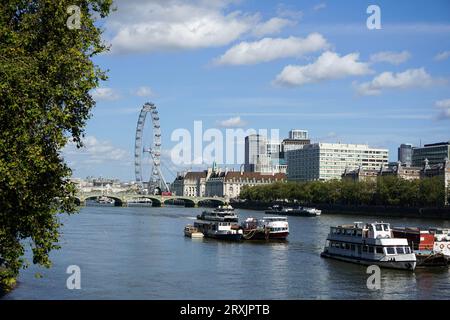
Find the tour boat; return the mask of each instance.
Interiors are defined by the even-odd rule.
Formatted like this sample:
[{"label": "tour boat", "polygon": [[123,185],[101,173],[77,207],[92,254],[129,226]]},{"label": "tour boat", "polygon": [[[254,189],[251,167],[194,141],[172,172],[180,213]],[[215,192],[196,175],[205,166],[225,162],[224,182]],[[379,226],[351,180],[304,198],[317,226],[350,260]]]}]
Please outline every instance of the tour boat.
[{"label": "tour boat", "polygon": [[238,217],[234,210],[233,206],[227,205],[229,206],[220,206],[217,208],[211,211],[203,211],[202,214],[197,216],[197,219],[204,220],[216,221],[231,222],[238,222]]},{"label": "tour boat", "polygon": [[331,227],[324,250],[321,255],[322,257],[333,258],[339,260],[365,265],[375,265],[388,268],[410,270],[414,270],[417,262],[416,256],[409,246],[406,238],[395,238],[389,224],[381,222],[377,222],[369,224],[364,224],[360,222],[356,222],[352,225],[343,225]]},{"label": "tour boat", "polygon": [[217,239],[221,240],[238,241],[242,239],[243,231],[240,227],[238,223],[238,217],[231,206],[224,207],[220,207],[212,211],[204,211],[201,215],[197,216],[197,219],[194,223],[194,227],[196,227],[205,237]]},{"label": "tour boat", "polygon": [[269,209],[265,211],[266,214],[270,214],[294,216],[316,217],[321,215],[321,210],[315,208],[305,207],[300,206],[296,208],[282,208],[284,207],[278,205],[274,205],[274,206],[267,208]]},{"label": "tour boat", "polygon": [[186,237],[195,238],[202,238],[204,237],[203,233],[199,232],[197,228],[191,225],[187,225],[184,230],[184,233]]},{"label": "tour boat", "polygon": [[105,196],[101,196],[95,199],[90,199],[86,200],[86,205],[93,206],[115,206],[115,200],[111,198]]},{"label": "tour boat", "polygon": [[143,207],[152,206],[153,203],[151,199],[147,198],[139,198],[135,199],[132,199],[127,201],[127,206],[134,207]]},{"label": "tour boat", "polygon": [[243,232],[243,238],[246,240],[270,240],[274,239],[279,240],[285,240],[289,234],[289,225],[286,217],[266,217],[262,219],[258,219],[251,217],[245,220],[241,225]]}]

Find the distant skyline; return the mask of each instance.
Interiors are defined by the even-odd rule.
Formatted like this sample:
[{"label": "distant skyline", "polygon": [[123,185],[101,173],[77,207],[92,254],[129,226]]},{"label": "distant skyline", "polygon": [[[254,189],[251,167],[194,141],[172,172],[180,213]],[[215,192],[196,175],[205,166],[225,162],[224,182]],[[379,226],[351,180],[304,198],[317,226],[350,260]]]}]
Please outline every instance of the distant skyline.
[{"label": "distant skyline", "polygon": [[[161,121],[164,172],[170,182],[175,171],[183,169],[170,163],[169,151],[177,144],[170,139],[173,131],[182,128],[193,131],[194,121],[202,121],[204,129],[216,128],[225,132],[226,128],[280,129],[280,138],[287,137],[290,129],[306,129],[313,142],[338,142],[370,145],[389,149],[391,161],[397,161],[397,149],[402,143],[423,144],[450,140],[450,2],[444,0],[426,1],[286,1],[230,0],[163,1],[121,0],[116,2],[117,10],[104,23],[104,40],[111,45],[111,52],[95,58],[95,63],[108,71],[109,79],[92,93],[97,105],[86,129],[85,148],[78,150],[69,145],[62,153],[77,177],[98,176],[134,180],[134,138],[137,119],[141,107],[148,100],[158,105]],[[368,5],[377,4],[381,10],[381,30],[369,30],[366,25]]]}]

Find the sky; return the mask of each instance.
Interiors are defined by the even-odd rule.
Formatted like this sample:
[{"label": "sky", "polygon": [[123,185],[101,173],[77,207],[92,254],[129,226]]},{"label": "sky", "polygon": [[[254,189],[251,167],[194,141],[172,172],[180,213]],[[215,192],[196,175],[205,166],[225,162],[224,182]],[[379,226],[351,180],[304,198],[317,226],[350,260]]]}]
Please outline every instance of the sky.
[{"label": "sky", "polygon": [[[450,2],[446,0],[420,1],[390,1],[336,0],[314,1],[206,0],[116,0],[117,10],[101,23],[104,41],[111,45],[110,51],[94,58],[94,62],[108,73],[109,79],[92,92],[97,104],[86,127],[85,148],[77,149],[71,144],[62,152],[75,177],[98,176],[134,180],[134,151],[136,124],[142,105],[148,101],[155,103],[159,111],[162,136],[162,167],[167,180],[172,181],[178,170],[206,168],[215,157],[205,157],[204,163],[174,163],[171,153],[180,142],[171,136],[182,128],[194,135],[194,121],[201,121],[203,130],[216,129],[221,131],[241,129],[277,129],[281,138],[286,137],[291,129],[306,129],[313,142],[359,143],[389,149],[391,161],[397,161],[397,148],[402,143],[423,144],[450,140]],[[380,29],[376,25],[370,5],[377,5],[380,10]],[[152,142],[151,125],[147,121],[144,144]],[[239,163],[218,163],[222,166],[239,167]],[[143,165],[147,168],[149,162],[146,158]],[[204,148],[209,144],[200,140]]]}]

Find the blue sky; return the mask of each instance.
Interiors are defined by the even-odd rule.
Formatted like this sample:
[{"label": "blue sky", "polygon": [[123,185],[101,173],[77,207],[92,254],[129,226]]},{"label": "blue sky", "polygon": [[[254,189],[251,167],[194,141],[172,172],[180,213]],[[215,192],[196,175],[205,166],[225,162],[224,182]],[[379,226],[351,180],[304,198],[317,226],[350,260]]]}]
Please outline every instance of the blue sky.
[{"label": "blue sky", "polygon": [[[133,0],[115,2],[118,10],[103,22],[105,41],[111,44],[111,52],[95,58],[95,63],[108,70],[109,80],[103,83],[100,90],[93,92],[97,105],[87,126],[87,148],[77,151],[69,146],[64,153],[77,178],[92,175],[132,180],[134,176],[133,160],[135,127],[139,111],[144,102],[153,101],[160,111],[164,153],[165,171],[169,181],[180,168],[171,164],[167,152],[177,143],[170,139],[172,132],[180,127],[193,131],[194,121],[203,121],[203,129],[234,127],[261,129],[279,129],[282,137],[292,128],[307,129],[313,141],[367,143],[371,146],[389,148],[391,160],[396,161],[398,145],[405,142],[415,144],[450,140],[450,1],[440,1],[300,1],[212,0],[183,1],[179,0],[155,1]],[[368,5],[377,4],[381,10],[381,30],[369,30],[366,25]]]}]

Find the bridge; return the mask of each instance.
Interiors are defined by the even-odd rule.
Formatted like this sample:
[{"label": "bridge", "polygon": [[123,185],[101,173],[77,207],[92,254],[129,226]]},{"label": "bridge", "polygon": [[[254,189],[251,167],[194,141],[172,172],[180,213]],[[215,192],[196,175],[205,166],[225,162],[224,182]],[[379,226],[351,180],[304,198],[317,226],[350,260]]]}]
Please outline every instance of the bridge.
[{"label": "bridge", "polygon": [[81,192],[76,194],[78,205],[82,206],[86,204],[86,200],[94,200],[101,196],[107,197],[114,200],[116,206],[127,206],[129,201],[139,199],[151,199],[153,207],[159,207],[164,206],[167,202],[174,201],[183,201],[186,207],[198,207],[200,203],[207,202],[213,203],[219,205],[223,205],[229,202],[228,199],[221,197],[193,197],[170,195],[150,195],[134,193],[111,193],[93,192],[83,193]]}]

